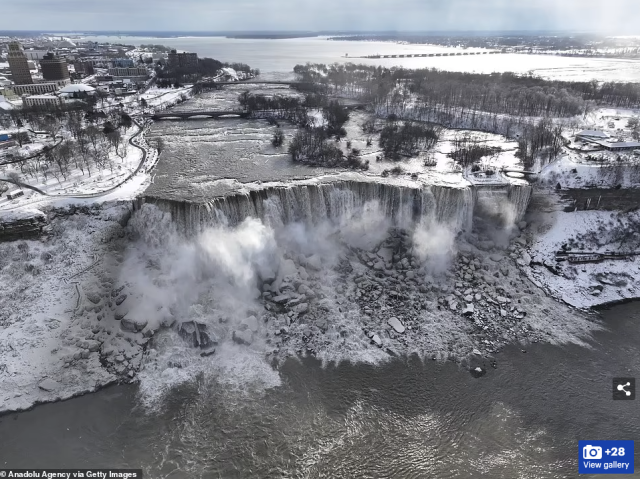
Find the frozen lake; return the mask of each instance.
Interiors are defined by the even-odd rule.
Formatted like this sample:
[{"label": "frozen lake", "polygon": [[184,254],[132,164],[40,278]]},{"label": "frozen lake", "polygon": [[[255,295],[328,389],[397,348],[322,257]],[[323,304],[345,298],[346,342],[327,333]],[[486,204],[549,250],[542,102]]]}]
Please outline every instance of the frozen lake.
[{"label": "frozen lake", "polygon": [[324,37],[285,39],[274,40],[266,39],[234,39],[222,37],[183,37],[175,38],[120,36],[83,37],[88,40],[106,42],[132,44],[161,44],[181,50],[195,52],[202,57],[211,57],[222,61],[246,63],[264,73],[291,73],[295,64],[314,63],[355,62],[387,66],[402,66],[408,68],[437,68],[442,70],[484,73],[509,71],[524,74],[529,72],[550,79],[581,81],[640,81],[640,61],[616,59],[561,57],[546,55],[508,54],[472,56],[380,59],[360,59],[355,57],[379,54],[407,54],[452,52],[461,50],[433,45],[407,45],[388,42],[332,41]]}]

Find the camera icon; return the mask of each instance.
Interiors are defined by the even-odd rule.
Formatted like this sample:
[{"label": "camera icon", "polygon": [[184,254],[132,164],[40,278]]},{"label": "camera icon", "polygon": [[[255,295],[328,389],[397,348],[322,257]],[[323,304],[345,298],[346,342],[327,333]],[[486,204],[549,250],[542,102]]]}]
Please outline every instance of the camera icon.
[{"label": "camera icon", "polygon": [[602,447],[596,446],[587,445],[583,447],[583,459],[602,459]]}]

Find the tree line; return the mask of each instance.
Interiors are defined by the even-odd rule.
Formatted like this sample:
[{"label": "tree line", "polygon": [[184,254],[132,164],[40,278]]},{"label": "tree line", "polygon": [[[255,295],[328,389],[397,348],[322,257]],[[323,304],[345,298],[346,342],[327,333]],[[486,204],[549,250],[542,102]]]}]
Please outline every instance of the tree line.
[{"label": "tree line", "polygon": [[479,110],[484,112],[522,116],[545,116],[566,117],[584,113],[594,107],[593,102],[619,107],[640,107],[640,84],[628,82],[610,82],[600,83],[596,81],[574,82],[547,80],[531,75],[517,75],[511,72],[486,74],[442,71],[434,69],[409,70],[401,67],[387,68],[349,63],[328,65],[322,64],[295,65],[294,72],[301,81],[313,82],[323,86],[330,91],[355,95],[371,101],[382,101],[400,89],[400,95],[404,91],[421,99],[428,105],[435,103],[439,105]]}]

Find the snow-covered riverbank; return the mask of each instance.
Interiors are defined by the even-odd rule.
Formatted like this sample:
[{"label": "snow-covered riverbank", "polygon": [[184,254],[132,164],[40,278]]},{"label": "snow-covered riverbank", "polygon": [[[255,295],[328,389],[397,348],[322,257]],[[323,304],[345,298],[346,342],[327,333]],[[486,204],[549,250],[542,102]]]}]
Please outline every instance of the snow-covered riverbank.
[{"label": "snow-covered riverbank", "polygon": [[[87,392],[115,381],[130,369],[135,370],[141,361],[140,346],[147,340],[121,330],[106,313],[110,309],[108,303],[117,301],[118,295],[109,296],[123,286],[117,274],[125,243],[123,226],[131,212],[128,204],[114,204],[61,212],[50,212],[51,235],[43,240],[31,241],[16,241],[0,244],[0,281],[3,285],[1,296],[0,327],[0,412],[29,408],[36,403],[62,399]],[[115,358],[123,354],[122,362]]]}]

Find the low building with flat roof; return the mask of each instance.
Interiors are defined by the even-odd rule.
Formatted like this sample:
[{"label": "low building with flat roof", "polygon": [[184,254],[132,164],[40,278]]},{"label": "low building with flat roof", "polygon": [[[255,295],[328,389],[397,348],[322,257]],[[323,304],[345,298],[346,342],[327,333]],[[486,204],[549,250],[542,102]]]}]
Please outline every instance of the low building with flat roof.
[{"label": "low building with flat roof", "polygon": [[21,85],[13,85],[12,89],[16,94],[21,95],[25,94],[36,95],[51,93],[55,92],[69,84],[71,80],[67,79],[66,80],[62,80],[50,82],[37,83]]},{"label": "low building with flat roof", "polygon": [[592,130],[583,130],[576,134],[576,139],[579,139],[588,141],[599,140],[603,140],[609,138],[608,134],[602,131]]},{"label": "low building with flat roof", "polygon": [[610,151],[625,151],[639,149],[640,147],[640,142],[633,141],[615,142],[598,141],[597,144]]},{"label": "low building with flat roof", "polygon": [[115,79],[122,79],[126,78],[135,79],[146,79],[148,76],[148,70],[144,67],[135,67],[115,68],[116,67],[108,69],[108,74]]},{"label": "low building with flat roof", "polygon": [[23,98],[23,104],[25,107],[44,106],[57,106],[62,105],[63,102],[62,99],[54,95],[31,95]]}]

